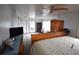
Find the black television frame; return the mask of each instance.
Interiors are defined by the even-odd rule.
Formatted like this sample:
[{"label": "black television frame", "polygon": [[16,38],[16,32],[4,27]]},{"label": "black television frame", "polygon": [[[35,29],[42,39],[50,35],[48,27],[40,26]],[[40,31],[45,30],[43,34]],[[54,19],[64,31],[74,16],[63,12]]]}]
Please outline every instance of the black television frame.
[{"label": "black television frame", "polygon": [[9,32],[10,36],[8,37],[12,38],[19,35],[23,34],[23,27],[15,27],[13,28],[9,28]]}]

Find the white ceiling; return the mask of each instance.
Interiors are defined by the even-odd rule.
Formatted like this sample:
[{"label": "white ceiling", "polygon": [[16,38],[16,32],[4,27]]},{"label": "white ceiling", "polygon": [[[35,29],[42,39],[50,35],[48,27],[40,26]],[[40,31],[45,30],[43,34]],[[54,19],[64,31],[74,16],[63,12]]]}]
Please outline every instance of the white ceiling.
[{"label": "white ceiling", "polygon": [[[38,17],[42,17],[44,13],[43,12],[43,7],[47,7],[49,5],[47,4],[19,4],[21,5],[17,4],[19,5],[14,5],[16,9],[17,15],[21,17],[33,17],[31,18]],[[66,4],[63,6],[69,9],[66,11],[55,11],[51,14],[55,15],[60,14],[67,12],[65,13],[70,12],[72,12],[79,11],[79,4]],[[13,5],[12,4],[12,6],[13,6]]]},{"label": "white ceiling", "polygon": [[[64,7],[69,9],[67,10],[55,11],[54,10],[52,14],[61,14],[67,12],[72,12],[79,11],[79,4],[64,4]],[[44,5],[45,7],[49,5]]]}]

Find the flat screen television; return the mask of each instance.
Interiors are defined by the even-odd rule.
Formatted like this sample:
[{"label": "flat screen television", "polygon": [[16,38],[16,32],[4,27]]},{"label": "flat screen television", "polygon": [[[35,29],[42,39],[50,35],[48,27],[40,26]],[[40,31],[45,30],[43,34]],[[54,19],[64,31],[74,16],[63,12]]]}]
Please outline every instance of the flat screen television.
[{"label": "flat screen television", "polygon": [[16,27],[14,28],[9,28],[10,38],[12,38],[19,35],[23,34],[23,27]]}]

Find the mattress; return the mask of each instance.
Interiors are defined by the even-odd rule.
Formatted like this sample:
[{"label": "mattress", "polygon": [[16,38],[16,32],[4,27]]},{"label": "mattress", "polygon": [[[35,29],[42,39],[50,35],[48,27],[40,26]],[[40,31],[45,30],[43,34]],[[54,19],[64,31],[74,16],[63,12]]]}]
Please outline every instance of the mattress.
[{"label": "mattress", "polygon": [[67,36],[61,36],[63,37],[58,37],[44,40],[42,40],[35,42],[32,46],[32,54],[35,55],[79,55],[79,39]]}]

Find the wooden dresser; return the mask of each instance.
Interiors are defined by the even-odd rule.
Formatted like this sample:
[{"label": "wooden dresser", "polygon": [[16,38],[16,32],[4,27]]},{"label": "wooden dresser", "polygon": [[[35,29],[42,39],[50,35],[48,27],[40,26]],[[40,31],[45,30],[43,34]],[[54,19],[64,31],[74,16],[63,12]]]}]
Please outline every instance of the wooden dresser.
[{"label": "wooden dresser", "polygon": [[55,19],[51,21],[51,32],[56,32],[63,31],[64,27],[64,20],[57,20]]}]

